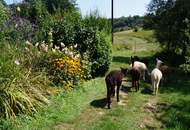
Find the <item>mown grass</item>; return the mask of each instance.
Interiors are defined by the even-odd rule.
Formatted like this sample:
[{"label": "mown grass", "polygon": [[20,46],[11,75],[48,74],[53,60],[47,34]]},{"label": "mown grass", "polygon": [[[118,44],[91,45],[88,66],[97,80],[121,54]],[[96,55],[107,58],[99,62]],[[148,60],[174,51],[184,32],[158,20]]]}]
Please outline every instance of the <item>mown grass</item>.
[{"label": "mown grass", "polygon": [[[44,106],[40,111],[40,112],[34,115],[17,119],[17,129],[28,130],[40,129],[41,130],[48,130],[52,129],[61,130],[67,129],[86,130],[145,130],[153,130],[157,129],[166,130],[185,130],[190,128],[189,124],[190,120],[190,80],[188,76],[181,73],[177,68],[173,68],[170,81],[161,85],[157,96],[151,94],[150,87],[150,83],[141,82],[140,91],[136,93],[133,88],[131,88],[130,76],[127,77],[128,82],[124,83],[120,93],[121,103],[117,103],[115,98],[111,104],[112,109],[108,111],[106,104],[106,89],[103,77],[92,80],[85,83],[81,84],[81,88],[69,93],[64,93],[59,96],[54,97],[50,100],[51,102],[48,106]],[[155,55],[162,50],[157,44],[150,40],[145,39],[151,37],[152,37],[152,31],[140,31],[136,33],[132,32],[124,32],[116,33],[115,36],[126,41],[126,44],[116,38],[113,48],[113,58],[111,66],[111,70],[129,66],[130,57],[135,55],[148,58],[151,62],[150,63],[149,72],[155,65]],[[15,129],[7,120],[1,128],[4,129]],[[141,46],[136,47],[135,51],[133,50],[135,41],[137,43],[137,38]]]},{"label": "mown grass", "polygon": [[[60,122],[64,122],[67,124],[80,115],[82,111],[88,104],[88,103],[96,97],[103,94],[105,90],[104,83],[99,77],[98,79],[92,80],[89,82],[84,83],[82,87],[71,92],[66,93],[66,92],[61,94],[61,95],[53,97],[50,104],[46,106],[43,106],[39,112],[31,116],[21,116],[14,122],[12,123],[16,123],[17,129],[26,130],[41,130],[39,129],[49,130],[54,129],[54,127],[57,123],[57,126]],[[1,126],[1,129],[11,129],[15,130],[15,124],[11,124],[11,120],[9,123],[8,121],[6,126]],[[98,88],[98,92],[97,94],[97,90]]]}]

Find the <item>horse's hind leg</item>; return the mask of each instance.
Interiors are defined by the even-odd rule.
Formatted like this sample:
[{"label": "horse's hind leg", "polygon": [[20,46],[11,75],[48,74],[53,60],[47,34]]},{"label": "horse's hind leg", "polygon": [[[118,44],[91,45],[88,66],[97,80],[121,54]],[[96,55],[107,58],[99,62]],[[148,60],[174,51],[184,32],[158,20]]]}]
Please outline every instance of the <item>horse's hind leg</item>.
[{"label": "horse's hind leg", "polygon": [[155,86],[156,88],[156,93],[155,93],[157,96],[159,85],[160,81],[158,81]]},{"label": "horse's hind leg", "polygon": [[135,86],[136,90],[137,93],[138,89],[137,81],[134,81]]},{"label": "horse's hind leg", "polygon": [[115,97],[115,86],[112,86],[111,89],[111,93],[112,97]]},{"label": "horse's hind leg", "polygon": [[110,109],[111,99],[111,90],[110,86],[107,86],[107,101],[108,109]]},{"label": "horse's hind leg", "polygon": [[138,91],[139,89],[139,80],[137,80],[137,81]]}]

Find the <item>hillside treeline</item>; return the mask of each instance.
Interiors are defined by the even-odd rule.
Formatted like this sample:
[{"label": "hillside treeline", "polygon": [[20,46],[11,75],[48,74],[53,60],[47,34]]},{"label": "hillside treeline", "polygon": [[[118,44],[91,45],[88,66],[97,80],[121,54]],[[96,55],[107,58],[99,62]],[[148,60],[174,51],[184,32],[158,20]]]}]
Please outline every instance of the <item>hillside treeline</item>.
[{"label": "hillside treeline", "polygon": [[131,16],[125,17],[124,16],[119,18],[114,18],[114,30],[115,32],[120,31],[126,30],[129,29],[133,29],[139,27],[137,28],[142,27],[143,27],[144,19],[144,17],[136,15],[135,16]]}]

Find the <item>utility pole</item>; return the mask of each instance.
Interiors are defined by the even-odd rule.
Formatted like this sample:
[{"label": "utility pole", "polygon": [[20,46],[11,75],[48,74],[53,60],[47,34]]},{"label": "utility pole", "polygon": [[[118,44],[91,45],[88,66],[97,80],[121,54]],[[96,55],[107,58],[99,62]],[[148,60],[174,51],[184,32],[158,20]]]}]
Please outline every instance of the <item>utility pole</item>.
[{"label": "utility pole", "polygon": [[111,33],[112,37],[111,35],[112,39],[112,45],[114,42],[114,33],[113,35],[114,31],[113,25],[114,23],[114,4],[113,0],[111,0],[111,18],[112,30],[111,31],[112,35]]}]

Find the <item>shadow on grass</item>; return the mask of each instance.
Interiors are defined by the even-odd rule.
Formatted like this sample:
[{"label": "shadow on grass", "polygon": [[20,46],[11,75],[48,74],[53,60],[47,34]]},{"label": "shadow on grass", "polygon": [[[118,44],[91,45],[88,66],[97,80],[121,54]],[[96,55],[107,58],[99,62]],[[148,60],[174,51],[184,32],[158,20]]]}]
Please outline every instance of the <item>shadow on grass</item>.
[{"label": "shadow on grass", "polygon": [[189,76],[187,76],[183,74],[177,73],[173,73],[172,77],[173,79],[169,81],[171,82],[162,83],[162,85],[160,87],[160,93],[180,93],[185,95],[189,95],[190,93],[190,81]]},{"label": "shadow on grass", "polygon": [[145,86],[141,91],[142,94],[146,94],[151,95],[153,92],[149,87]]},{"label": "shadow on grass", "polygon": [[107,99],[105,98],[101,98],[103,99],[98,99],[91,102],[90,105],[96,108],[105,108],[105,107],[107,104]]},{"label": "shadow on grass", "polygon": [[132,87],[126,86],[127,85],[122,85],[120,90],[126,93],[131,92],[132,92]]},{"label": "shadow on grass", "polygon": [[130,62],[130,57],[118,56],[113,56],[113,57],[112,61],[115,62],[124,63],[129,64]]},{"label": "shadow on grass", "polygon": [[[156,119],[162,122],[165,128],[168,129],[173,129],[180,128],[182,130],[186,130],[190,128],[190,105],[188,100],[179,99],[179,100],[175,102],[170,105],[167,105],[157,104],[157,111],[155,113]],[[163,114],[160,114],[161,113]]]}]

